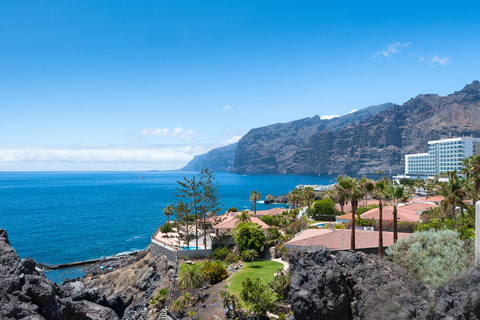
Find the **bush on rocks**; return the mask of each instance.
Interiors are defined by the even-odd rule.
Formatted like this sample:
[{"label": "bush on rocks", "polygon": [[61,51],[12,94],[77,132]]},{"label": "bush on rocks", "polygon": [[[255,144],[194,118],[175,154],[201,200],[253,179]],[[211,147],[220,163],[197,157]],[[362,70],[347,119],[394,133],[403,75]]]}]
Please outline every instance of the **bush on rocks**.
[{"label": "bush on rocks", "polygon": [[463,273],[470,264],[470,260],[465,249],[465,244],[459,237],[458,232],[451,230],[442,230],[440,231],[432,230],[421,232],[417,232],[408,237],[400,239],[396,244],[387,249],[387,253],[392,260],[403,267],[417,275],[424,283],[434,286],[438,286],[447,283],[450,279]]}]

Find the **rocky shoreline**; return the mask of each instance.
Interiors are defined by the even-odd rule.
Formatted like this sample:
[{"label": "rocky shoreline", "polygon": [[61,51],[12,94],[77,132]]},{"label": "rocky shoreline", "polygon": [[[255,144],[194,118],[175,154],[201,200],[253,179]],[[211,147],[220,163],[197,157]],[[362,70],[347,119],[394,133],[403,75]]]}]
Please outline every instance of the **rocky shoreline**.
[{"label": "rocky shoreline", "polygon": [[21,259],[10,245],[6,231],[0,228],[0,306],[0,319],[27,319],[31,320],[90,319],[156,319],[160,316],[148,308],[148,301],[161,287],[169,286],[175,274],[176,266],[163,256],[155,257],[150,257],[148,249],[137,254],[134,258],[124,257],[120,259],[105,260],[102,265],[112,266],[112,269],[103,269],[92,266],[89,274],[80,279],[67,280],[59,286],[46,278],[43,272],[36,270],[36,262],[29,258]]}]

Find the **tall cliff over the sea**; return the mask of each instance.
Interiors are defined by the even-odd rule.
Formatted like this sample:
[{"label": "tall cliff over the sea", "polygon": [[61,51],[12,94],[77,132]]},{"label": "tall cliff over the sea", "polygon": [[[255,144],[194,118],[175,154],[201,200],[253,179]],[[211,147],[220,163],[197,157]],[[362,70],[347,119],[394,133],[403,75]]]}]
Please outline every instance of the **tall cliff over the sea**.
[{"label": "tall cliff over the sea", "polygon": [[411,99],[402,105],[388,104],[367,108],[345,116],[328,120],[321,120],[318,116],[281,124],[277,124],[250,130],[238,143],[231,172],[246,174],[275,173],[290,174],[367,174],[382,170],[387,173],[402,173],[404,169],[404,155],[417,152],[426,152],[427,141],[448,137],[467,135],[480,136],[480,82],[475,81],[461,90],[444,97],[434,94],[423,94]]},{"label": "tall cliff over the sea", "polygon": [[213,171],[223,171],[227,172],[231,170],[235,154],[237,143],[213,149],[208,152],[204,154],[195,156],[187,165],[179,170],[184,171],[198,171],[207,168]]}]

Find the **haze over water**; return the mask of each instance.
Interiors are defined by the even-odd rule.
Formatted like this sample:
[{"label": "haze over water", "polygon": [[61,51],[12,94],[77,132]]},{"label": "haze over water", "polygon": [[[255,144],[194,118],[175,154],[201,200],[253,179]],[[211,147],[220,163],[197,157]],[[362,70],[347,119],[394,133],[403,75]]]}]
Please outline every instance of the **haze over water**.
[{"label": "haze over water", "polygon": [[[167,220],[161,209],[175,201],[174,193],[177,182],[184,176],[191,178],[195,173],[175,172],[143,172],[144,179],[140,179],[141,172],[1,172],[0,177],[0,227],[7,230],[11,243],[21,258],[30,257],[40,262],[55,264],[98,258],[146,248],[154,231]],[[268,175],[255,175],[247,176],[225,173],[215,173],[220,189],[224,206],[223,211],[232,206],[242,209],[251,208],[249,197],[251,190],[258,190],[264,199],[267,194],[280,195],[292,190],[297,184],[329,184],[334,177],[330,176]],[[257,210],[268,209],[268,205],[258,203]]]}]

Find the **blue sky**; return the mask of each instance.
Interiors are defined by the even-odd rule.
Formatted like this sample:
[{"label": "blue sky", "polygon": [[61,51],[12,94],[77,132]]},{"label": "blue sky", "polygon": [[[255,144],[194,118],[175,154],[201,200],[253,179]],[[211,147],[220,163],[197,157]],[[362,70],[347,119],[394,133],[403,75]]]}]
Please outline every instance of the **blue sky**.
[{"label": "blue sky", "polygon": [[480,20],[478,16],[480,5],[466,2],[444,5],[440,2],[391,2],[255,1],[25,1],[8,0],[0,2],[0,138],[0,171],[19,170],[140,170],[180,168],[195,155],[237,140],[252,128],[314,116],[339,115],[371,105],[387,102],[402,103],[421,93],[449,94],[480,78]]}]

